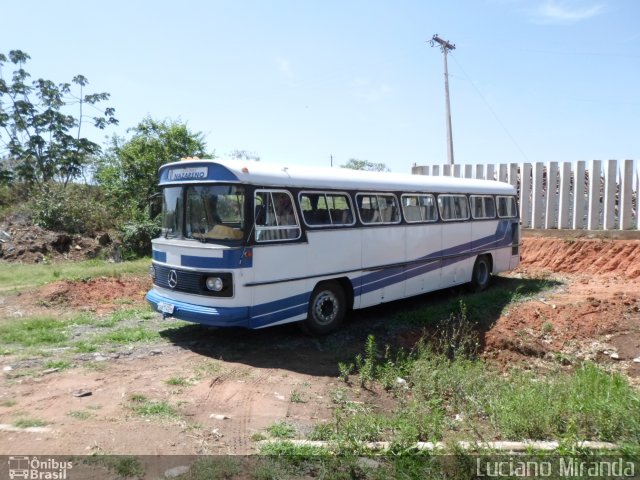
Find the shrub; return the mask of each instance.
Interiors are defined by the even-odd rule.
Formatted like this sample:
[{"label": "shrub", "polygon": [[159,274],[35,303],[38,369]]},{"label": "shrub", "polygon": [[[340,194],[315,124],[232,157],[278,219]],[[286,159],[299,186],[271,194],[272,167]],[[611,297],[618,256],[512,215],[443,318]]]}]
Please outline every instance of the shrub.
[{"label": "shrub", "polygon": [[147,218],[143,219],[130,221],[124,224],[122,231],[122,241],[123,259],[130,260],[143,256],[147,256],[151,254],[151,240],[160,234],[160,219],[158,216],[157,219],[153,220]]},{"label": "shrub", "polygon": [[88,185],[68,184],[65,188],[62,184],[50,183],[44,185],[40,190],[35,192],[30,205],[31,214],[34,224],[50,230],[59,231],[75,234],[93,234],[98,231],[105,230],[113,227],[109,213],[105,214],[101,193],[99,189]]}]

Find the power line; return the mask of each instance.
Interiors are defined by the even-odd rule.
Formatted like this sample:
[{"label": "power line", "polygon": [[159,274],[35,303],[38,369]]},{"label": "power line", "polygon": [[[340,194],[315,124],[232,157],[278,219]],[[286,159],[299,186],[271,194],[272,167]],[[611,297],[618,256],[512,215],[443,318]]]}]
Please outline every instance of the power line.
[{"label": "power line", "polygon": [[527,156],[524,152],[506,127],[500,119],[497,114],[483,95],[479,89],[468,75],[454,56],[454,60],[466,78],[483,101],[498,123],[502,128],[506,134],[510,139],[516,148],[527,162],[531,162]]}]

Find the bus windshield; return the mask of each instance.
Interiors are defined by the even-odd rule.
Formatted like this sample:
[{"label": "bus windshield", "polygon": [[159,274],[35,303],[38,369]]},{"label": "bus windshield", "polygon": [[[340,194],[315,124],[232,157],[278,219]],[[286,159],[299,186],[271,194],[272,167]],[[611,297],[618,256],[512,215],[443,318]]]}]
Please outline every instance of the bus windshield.
[{"label": "bus windshield", "polygon": [[183,187],[166,187],[163,192],[163,199],[162,236],[169,238],[181,238],[196,239],[203,242],[216,241],[240,241],[244,236],[244,229],[245,225],[244,216],[245,195],[243,186],[229,185],[191,185]]}]

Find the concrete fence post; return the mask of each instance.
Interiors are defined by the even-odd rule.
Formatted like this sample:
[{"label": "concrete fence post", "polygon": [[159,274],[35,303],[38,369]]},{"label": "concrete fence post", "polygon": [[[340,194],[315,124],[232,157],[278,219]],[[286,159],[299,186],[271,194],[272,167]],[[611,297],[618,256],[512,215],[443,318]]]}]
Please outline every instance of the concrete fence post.
[{"label": "concrete fence post", "polygon": [[606,163],[605,177],[604,204],[603,229],[606,230],[610,230],[615,228],[616,218],[615,205],[617,194],[617,160],[608,160]]},{"label": "concrete fence post", "polygon": [[533,168],[532,203],[532,217],[531,226],[535,229],[543,228],[544,204],[543,179],[544,164],[541,162],[536,162]]},{"label": "concrete fence post", "polygon": [[589,175],[589,189],[588,224],[588,230],[596,230],[600,228],[601,195],[601,190],[602,162],[599,160],[593,160],[590,162]]},{"label": "concrete fence post", "polygon": [[557,192],[558,162],[549,162],[547,168],[546,197],[545,224],[545,229],[557,228]]},{"label": "concrete fence post", "polygon": [[520,217],[523,227],[527,228],[531,227],[531,179],[532,167],[530,163],[522,163],[520,167]]},{"label": "concrete fence post", "polygon": [[584,217],[585,195],[585,161],[578,161],[576,165],[573,188],[574,188],[573,207],[573,223],[572,225],[573,229],[580,229],[584,228]]},{"label": "concrete fence post", "polygon": [[569,217],[570,209],[570,195],[571,173],[571,162],[562,162],[560,169],[560,184],[558,216],[558,229],[567,229],[571,227],[570,216]]},{"label": "concrete fence post", "polygon": [[633,186],[633,160],[626,160],[622,162],[620,178],[619,199],[620,212],[619,213],[619,230],[625,230],[632,228],[632,208]]},{"label": "concrete fence post", "polygon": [[487,164],[486,167],[486,174],[485,179],[490,180],[495,180],[495,165],[493,164]]}]

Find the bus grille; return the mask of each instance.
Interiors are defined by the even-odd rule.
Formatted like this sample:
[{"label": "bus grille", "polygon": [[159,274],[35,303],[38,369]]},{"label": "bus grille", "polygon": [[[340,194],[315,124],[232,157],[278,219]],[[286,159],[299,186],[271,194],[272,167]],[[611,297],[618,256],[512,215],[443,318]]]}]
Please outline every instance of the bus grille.
[{"label": "bus grille", "polygon": [[[230,280],[228,273],[207,273],[187,271],[154,264],[155,276],[154,283],[156,286],[180,292],[202,295],[225,297],[231,297],[233,291]],[[214,292],[207,289],[205,285],[206,278],[210,276],[218,276],[223,278],[225,287],[221,292]],[[172,271],[176,272],[176,284],[172,287],[169,280]]]}]

